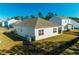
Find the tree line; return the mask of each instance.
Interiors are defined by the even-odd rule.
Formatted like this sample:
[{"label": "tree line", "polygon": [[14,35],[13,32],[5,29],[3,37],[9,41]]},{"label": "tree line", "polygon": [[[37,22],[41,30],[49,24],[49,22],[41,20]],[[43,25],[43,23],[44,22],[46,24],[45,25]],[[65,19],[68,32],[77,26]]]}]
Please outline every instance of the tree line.
[{"label": "tree line", "polygon": [[47,15],[44,16],[42,12],[38,12],[38,15],[37,16],[33,15],[27,16],[21,16],[9,17],[11,18],[7,17],[7,20],[13,19],[20,20],[25,20],[31,18],[39,18],[37,17],[42,18],[48,20],[52,17],[57,16],[57,14],[52,12],[48,12]]}]

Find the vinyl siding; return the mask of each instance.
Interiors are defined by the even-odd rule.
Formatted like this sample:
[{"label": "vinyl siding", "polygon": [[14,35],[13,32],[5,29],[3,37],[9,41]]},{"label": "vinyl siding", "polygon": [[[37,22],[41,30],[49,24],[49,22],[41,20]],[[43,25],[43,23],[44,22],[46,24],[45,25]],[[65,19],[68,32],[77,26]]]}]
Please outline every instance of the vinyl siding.
[{"label": "vinyl siding", "polygon": [[14,28],[16,29],[17,33],[18,34],[24,37],[29,36],[34,36],[34,28],[30,27],[25,27],[15,26]]},{"label": "vinyl siding", "polygon": [[[49,28],[45,28],[35,29],[35,34],[36,40],[47,38],[53,36],[58,35],[58,27],[51,27]],[[44,31],[44,35],[39,36],[39,32],[38,31],[43,29]],[[55,33],[53,33],[53,28],[57,28],[57,32]]]},{"label": "vinyl siding", "polygon": [[[15,28],[17,32],[15,33],[19,34],[19,35],[24,37],[28,35],[30,36],[34,36],[35,38],[35,40],[45,39],[46,38],[58,35],[58,27],[53,27],[47,28],[40,28],[36,29],[31,27],[24,27],[18,26],[14,26],[14,28]],[[44,35],[39,36],[39,32],[37,31],[41,30],[42,29],[44,30]],[[55,33],[53,33],[53,28],[57,28],[57,32]],[[22,29],[22,33],[21,31]]]}]

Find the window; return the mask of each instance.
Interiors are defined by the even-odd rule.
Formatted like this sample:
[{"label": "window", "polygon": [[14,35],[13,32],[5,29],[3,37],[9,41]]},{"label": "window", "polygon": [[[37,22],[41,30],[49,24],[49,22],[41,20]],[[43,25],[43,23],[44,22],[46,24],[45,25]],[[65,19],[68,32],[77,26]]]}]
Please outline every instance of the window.
[{"label": "window", "polygon": [[42,35],[44,35],[44,30],[39,30],[39,36]]},{"label": "window", "polygon": [[53,28],[53,33],[56,33],[57,32],[57,28]]}]

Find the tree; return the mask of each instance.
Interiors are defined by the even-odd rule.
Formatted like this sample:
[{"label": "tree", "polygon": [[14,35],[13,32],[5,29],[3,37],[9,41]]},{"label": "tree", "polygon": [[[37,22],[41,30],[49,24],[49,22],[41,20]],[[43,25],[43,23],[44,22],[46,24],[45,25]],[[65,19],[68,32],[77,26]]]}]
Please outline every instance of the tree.
[{"label": "tree", "polygon": [[39,18],[44,18],[42,12],[39,12],[38,14]]},{"label": "tree", "polygon": [[20,18],[20,16],[16,16],[15,18],[14,16],[14,19],[19,20]]},{"label": "tree", "polygon": [[32,18],[37,18],[33,15],[29,16]]},{"label": "tree", "polygon": [[7,16],[7,20],[10,20],[9,16],[8,18]]},{"label": "tree", "polygon": [[14,19],[14,17],[11,17],[11,19]]},{"label": "tree", "polygon": [[56,13],[48,12],[48,13],[45,18],[45,19],[49,20],[51,18],[55,16],[57,16],[57,14]]},{"label": "tree", "polygon": [[22,20],[23,22],[24,18],[23,15],[22,17],[21,15],[19,20]]},{"label": "tree", "polygon": [[23,16],[18,16],[14,17],[14,19],[19,20],[23,20]]},{"label": "tree", "polygon": [[29,19],[29,18],[30,17],[26,16],[25,15],[24,20]]},{"label": "tree", "polygon": [[54,13],[54,16],[58,16],[58,14]]}]

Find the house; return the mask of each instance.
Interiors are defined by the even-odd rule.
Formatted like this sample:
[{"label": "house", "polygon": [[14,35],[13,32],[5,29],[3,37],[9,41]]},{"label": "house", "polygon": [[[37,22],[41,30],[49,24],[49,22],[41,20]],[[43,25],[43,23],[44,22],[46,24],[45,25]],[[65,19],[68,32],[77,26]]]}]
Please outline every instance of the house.
[{"label": "house", "polygon": [[31,37],[31,41],[42,39],[54,36],[58,35],[62,33],[62,29],[61,31],[62,27],[62,26],[59,25],[48,21],[40,18],[36,18],[38,19],[33,19],[20,22],[21,23],[16,23],[14,26],[15,32],[19,35],[26,38],[29,37]]},{"label": "house", "polygon": [[73,20],[71,22],[73,25],[75,29],[79,29],[79,23],[77,21]]},{"label": "house", "polygon": [[0,26],[2,27],[6,27],[8,20],[2,19],[0,21]]},{"label": "house", "polygon": [[74,28],[73,24],[71,23],[72,19],[64,17],[60,17],[56,16],[57,17],[51,17],[53,18],[49,19],[50,22],[59,23],[57,24],[62,25],[62,31],[70,30]]},{"label": "house", "polygon": [[5,20],[1,19],[0,20],[0,27],[4,26],[4,24]]},{"label": "house", "polygon": [[22,20],[18,20],[12,19],[10,20],[9,20],[7,25],[9,26],[7,27],[14,27],[14,25],[16,22],[20,22]]},{"label": "house", "polygon": [[2,25],[2,19],[0,19],[0,28]]},{"label": "house", "polygon": [[19,20],[12,19],[10,20],[6,20],[2,21],[2,27],[14,27],[14,23],[21,21]]},{"label": "house", "polygon": [[5,27],[5,24],[6,20],[2,20],[0,23],[0,26]]}]

